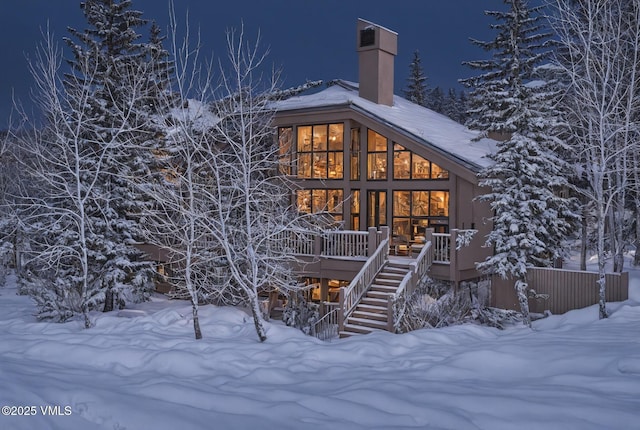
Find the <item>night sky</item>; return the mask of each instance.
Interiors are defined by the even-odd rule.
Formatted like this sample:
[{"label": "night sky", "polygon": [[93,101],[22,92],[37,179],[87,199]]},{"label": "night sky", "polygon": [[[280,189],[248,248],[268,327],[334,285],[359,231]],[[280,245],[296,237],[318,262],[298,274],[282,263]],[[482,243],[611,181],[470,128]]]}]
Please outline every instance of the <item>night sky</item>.
[{"label": "night sky", "polygon": [[[469,37],[485,40],[493,39],[494,32],[488,28],[493,21],[483,14],[483,10],[504,10],[504,0],[225,0],[174,0],[179,25],[184,29],[187,16],[192,30],[200,29],[204,54],[218,58],[226,54],[225,30],[238,27],[242,24],[252,40],[260,29],[263,47],[269,48],[269,61],[282,70],[283,87],[295,86],[309,80],[329,80],[338,78],[357,81],[357,58],[355,50],[356,19],[361,17],[399,33],[395,93],[400,95],[405,86],[413,51],[419,50],[429,87],[459,87],[457,79],[474,75],[473,71],[461,65],[462,61],[483,58],[486,54],[469,42]],[[12,95],[31,110],[30,89],[33,82],[28,70],[27,57],[32,57],[47,25],[61,44],[69,26],[81,29],[86,27],[78,0],[22,0],[2,2],[0,16],[0,33],[3,64],[0,68],[0,128],[6,128],[12,104]],[[164,0],[133,0],[133,8],[144,12],[144,17],[156,21],[165,29],[168,22],[169,1]]]}]

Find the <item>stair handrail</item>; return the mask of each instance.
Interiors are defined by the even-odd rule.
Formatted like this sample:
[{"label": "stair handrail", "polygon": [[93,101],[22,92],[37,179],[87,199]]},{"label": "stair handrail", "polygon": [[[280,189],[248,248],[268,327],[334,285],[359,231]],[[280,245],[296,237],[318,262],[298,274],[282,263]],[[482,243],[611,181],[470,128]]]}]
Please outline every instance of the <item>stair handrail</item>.
[{"label": "stair handrail", "polygon": [[416,275],[416,280],[421,279],[429,270],[433,263],[434,256],[434,252],[433,243],[429,240],[423,247],[421,251],[416,258],[416,261],[411,264],[414,266],[414,272]]},{"label": "stair handrail", "polygon": [[[408,271],[401,281],[395,293],[388,296],[387,301],[387,330],[393,333],[397,332],[397,323],[401,318],[402,315],[398,318],[395,311],[398,300],[402,297],[410,297],[415,288],[411,288],[414,283],[413,278],[416,274],[412,271]],[[405,309],[402,309],[402,314],[404,314]]]},{"label": "stair handrail", "polygon": [[[408,272],[403,279],[395,293],[390,295],[387,300],[387,315],[388,331],[393,332],[398,332],[400,328],[400,322],[407,308],[406,304],[410,299],[414,292],[419,282],[427,273],[433,262],[433,251],[432,242],[428,241],[423,247],[417,257],[415,262],[411,263],[413,270]],[[398,310],[398,303],[402,300],[403,306]]]},{"label": "stair handrail", "polygon": [[321,318],[317,321],[311,326],[311,335],[312,335],[321,340],[325,340],[330,339],[334,337],[338,337],[339,327],[338,319],[339,315],[340,307],[335,307],[327,313]]},{"label": "stair handrail", "polygon": [[340,287],[339,298],[340,308],[339,329],[343,330],[345,321],[351,314],[359,302],[369,289],[373,281],[388,259],[389,247],[389,239],[385,238],[379,244],[375,252],[371,255],[358,273],[347,287]]}]

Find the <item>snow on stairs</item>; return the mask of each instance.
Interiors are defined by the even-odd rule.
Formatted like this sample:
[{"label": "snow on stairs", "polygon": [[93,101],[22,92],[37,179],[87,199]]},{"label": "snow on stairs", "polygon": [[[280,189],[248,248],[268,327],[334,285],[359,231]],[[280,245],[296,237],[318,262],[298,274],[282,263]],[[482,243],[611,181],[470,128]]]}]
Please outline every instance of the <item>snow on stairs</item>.
[{"label": "snow on stairs", "polygon": [[377,331],[386,331],[388,327],[387,312],[387,301],[389,295],[395,294],[403,278],[411,269],[407,264],[387,262],[374,280],[371,286],[365,295],[360,301],[349,318],[345,321],[344,330],[340,332],[340,337],[342,338],[354,335],[367,334]]}]

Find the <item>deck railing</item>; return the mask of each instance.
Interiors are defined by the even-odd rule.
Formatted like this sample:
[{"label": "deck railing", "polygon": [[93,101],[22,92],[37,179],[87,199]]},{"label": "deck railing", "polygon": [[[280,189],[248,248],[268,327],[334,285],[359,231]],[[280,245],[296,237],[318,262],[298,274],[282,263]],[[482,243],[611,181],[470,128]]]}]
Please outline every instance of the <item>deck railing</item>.
[{"label": "deck railing", "polygon": [[279,245],[283,248],[291,250],[295,255],[314,255],[314,245],[317,234],[312,232],[305,232],[283,231],[276,235],[275,240],[279,242]]},{"label": "deck railing", "polygon": [[341,309],[339,323],[341,330],[344,326],[344,322],[351,314],[370,286],[375,277],[382,268],[388,259],[389,247],[389,239],[387,235],[379,244],[375,252],[367,261],[362,268],[348,286],[340,288],[339,301]]},{"label": "deck railing", "polygon": [[337,230],[335,231],[326,231],[321,233],[284,231],[275,236],[275,240],[279,242],[280,246],[284,248],[289,249],[296,255],[309,256],[340,257],[366,257],[369,255],[370,237],[371,232],[365,231],[347,231]]},{"label": "deck railing", "polygon": [[428,241],[422,249],[418,255],[414,264],[414,272],[416,275],[416,279],[420,280],[424,277],[429,270],[434,260],[434,249],[432,241]]},{"label": "deck railing", "polygon": [[389,296],[387,300],[387,315],[388,331],[393,332],[399,332],[401,322],[407,308],[407,304],[410,300],[419,282],[427,273],[433,261],[433,245],[431,240],[428,240],[423,247],[417,257],[415,262],[412,264],[413,270],[407,273],[402,280],[395,294]]},{"label": "deck railing", "polygon": [[433,233],[433,262],[437,263],[446,264],[450,264],[451,234],[447,233]]},{"label": "deck railing", "polygon": [[339,304],[334,302],[323,302],[323,307],[326,311],[325,315],[316,322],[311,328],[311,335],[321,340],[329,340],[333,338],[337,338],[339,334],[339,310],[340,312]]},{"label": "deck railing", "polygon": [[368,239],[369,233],[365,231],[329,231],[324,233],[322,255],[328,256],[347,257],[366,257],[368,254]]}]

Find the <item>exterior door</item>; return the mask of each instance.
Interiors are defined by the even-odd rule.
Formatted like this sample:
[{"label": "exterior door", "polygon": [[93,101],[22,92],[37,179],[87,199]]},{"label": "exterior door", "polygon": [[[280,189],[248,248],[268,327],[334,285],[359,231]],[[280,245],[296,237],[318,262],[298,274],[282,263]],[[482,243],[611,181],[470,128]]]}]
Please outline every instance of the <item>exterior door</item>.
[{"label": "exterior door", "polygon": [[368,227],[379,227],[382,225],[387,225],[387,215],[386,217],[387,209],[387,191],[377,190],[375,191],[368,191],[367,202],[367,209]]}]

